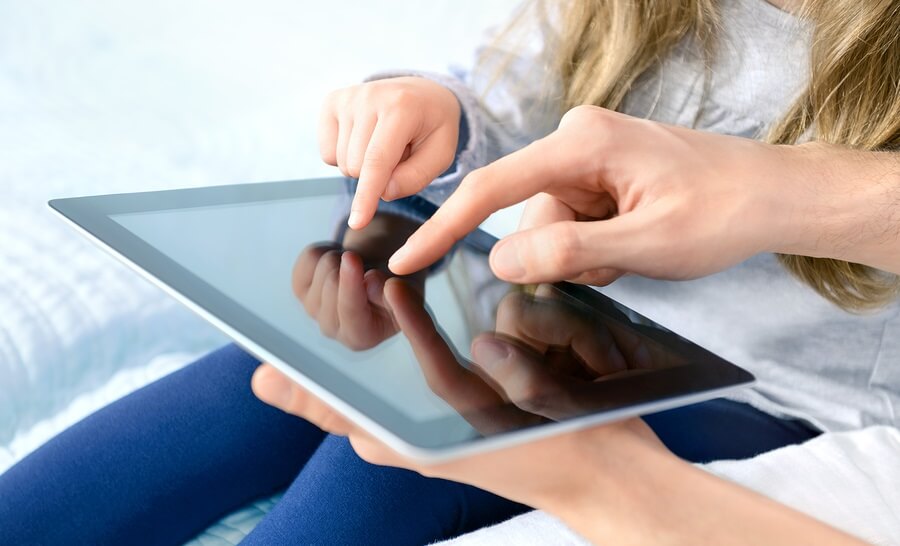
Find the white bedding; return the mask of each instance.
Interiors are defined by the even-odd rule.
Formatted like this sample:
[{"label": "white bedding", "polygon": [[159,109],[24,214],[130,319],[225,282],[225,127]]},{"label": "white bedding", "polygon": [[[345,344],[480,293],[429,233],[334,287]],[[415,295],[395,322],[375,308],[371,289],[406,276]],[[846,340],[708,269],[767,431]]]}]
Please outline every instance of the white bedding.
[{"label": "white bedding", "polygon": [[[45,209],[46,199],[60,196],[317,176],[332,172],[319,163],[314,131],[318,105],[326,90],[352,83],[377,70],[396,67],[439,70],[454,60],[464,62],[483,27],[502,19],[517,0],[449,0],[393,2],[266,0],[251,3],[229,0],[135,2],[38,0],[33,2],[0,0],[0,472],[71,423],[110,401],[178,367],[225,340],[156,289],[78,237]],[[226,519],[196,539],[198,545],[236,544],[272,503],[264,500]]]}]

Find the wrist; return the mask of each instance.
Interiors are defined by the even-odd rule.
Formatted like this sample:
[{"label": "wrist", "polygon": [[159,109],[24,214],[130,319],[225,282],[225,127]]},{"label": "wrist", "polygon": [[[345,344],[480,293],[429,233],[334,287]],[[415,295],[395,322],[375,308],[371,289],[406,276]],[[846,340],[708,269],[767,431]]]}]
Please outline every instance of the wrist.
[{"label": "wrist", "polygon": [[603,436],[583,438],[571,451],[577,459],[571,463],[573,469],[583,469],[583,472],[572,472],[573,480],[566,486],[538,500],[534,506],[558,517],[572,529],[594,543],[622,541],[627,537],[629,542],[653,542],[644,534],[651,532],[657,535],[653,522],[655,502],[659,489],[667,487],[667,476],[673,473],[674,467],[687,465],[666,449],[642,421],[635,421],[598,429]]},{"label": "wrist", "polygon": [[895,154],[887,152],[864,152],[816,142],[798,145],[777,147],[785,159],[782,176],[775,180],[777,186],[773,189],[779,197],[778,216],[773,223],[777,236],[771,239],[769,251],[787,254],[839,259],[889,270],[896,269],[895,265],[880,258],[890,253],[884,252],[884,244],[898,241],[897,217],[900,198],[900,165]]},{"label": "wrist", "polygon": [[767,154],[748,170],[751,178],[746,183],[756,188],[758,195],[752,217],[747,221],[760,229],[758,244],[761,252],[788,254],[799,254],[810,245],[809,236],[813,232],[817,214],[822,205],[817,202],[821,197],[821,188],[816,188],[819,177],[816,158],[821,151],[807,145],[778,145],[762,144]]}]

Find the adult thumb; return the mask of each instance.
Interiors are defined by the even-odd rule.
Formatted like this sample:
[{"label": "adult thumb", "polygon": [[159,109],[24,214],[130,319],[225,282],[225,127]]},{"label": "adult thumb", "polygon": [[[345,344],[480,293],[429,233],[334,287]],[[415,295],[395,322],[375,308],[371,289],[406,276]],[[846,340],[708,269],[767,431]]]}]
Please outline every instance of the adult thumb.
[{"label": "adult thumb", "polygon": [[490,261],[493,272],[499,277],[510,282],[525,283],[554,282],[571,279],[596,278],[600,281],[591,284],[603,284],[602,280],[609,276],[609,282],[619,275],[624,260],[629,252],[629,224],[623,216],[605,220],[580,222],[574,221],[561,221],[514,233],[498,242],[491,252]]}]

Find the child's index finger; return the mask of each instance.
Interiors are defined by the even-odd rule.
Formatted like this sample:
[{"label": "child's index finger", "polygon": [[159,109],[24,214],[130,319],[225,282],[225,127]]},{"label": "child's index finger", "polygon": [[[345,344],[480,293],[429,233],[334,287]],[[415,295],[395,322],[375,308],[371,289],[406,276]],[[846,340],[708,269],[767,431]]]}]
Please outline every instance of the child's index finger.
[{"label": "child's index finger", "polygon": [[369,223],[376,213],[379,201],[382,197],[393,171],[401,160],[410,137],[410,120],[401,116],[384,116],[378,120],[367,146],[363,161],[355,195],[352,203],[348,224],[352,229],[361,229]]}]

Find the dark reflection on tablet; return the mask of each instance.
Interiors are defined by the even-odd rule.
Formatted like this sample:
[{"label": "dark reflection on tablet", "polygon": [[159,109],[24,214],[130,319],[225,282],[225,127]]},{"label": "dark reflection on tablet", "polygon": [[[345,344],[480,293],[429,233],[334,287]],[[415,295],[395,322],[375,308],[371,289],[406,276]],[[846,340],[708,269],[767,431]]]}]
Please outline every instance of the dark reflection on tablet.
[{"label": "dark reflection on tablet", "polygon": [[[355,351],[367,350],[402,332],[412,347],[429,388],[452,407],[481,434],[486,435],[549,421],[559,421],[635,401],[632,379],[655,370],[658,381],[640,381],[641,396],[664,396],[670,389],[664,370],[684,365],[686,361],[661,344],[658,337],[671,335],[660,327],[653,327],[655,337],[641,333],[646,327],[634,323],[606,297],[593,302],[580,301],[550,284],[520,286],[507,284],[471,269],[476,264],[487,267],[484,255],[466,261],[465,273],[469,281],[475,276],[494,286],[468,293],[494,294],[493,301],[469,302],[467,321],[471,335],[470,360],[461,356],[440,331],[424,303],[428,270],[405,278],[393,278],[387,268],[387,260],[420,223],[397,214],[379,213],[368,227],[359,231],[344,231],[341,242],[324,242],[307,246],[296,259],[291,276],[293,293],[324,334]],[[456,252],[479,253],[465,246]]]},{"label": "dark reflection on tablet", "polygon": [[[387,262],[394,249],[399,247],[420,223],[399,215],[378,213],[364,230],[344,230],[341,242],[323,242],[307,246],[296,259],[291,276],[292,290],[310,316],[318,322],[321,333],[355,351],[371,349],[398,332],[383,299],[384,284],[391,274],[387,267]],[[428,270],[405,278],[410,288],[423,296]]]}]

